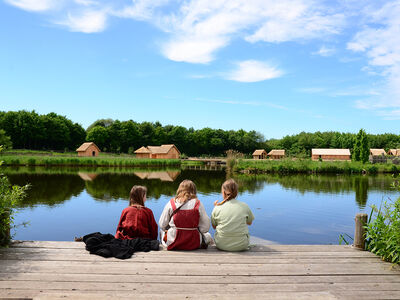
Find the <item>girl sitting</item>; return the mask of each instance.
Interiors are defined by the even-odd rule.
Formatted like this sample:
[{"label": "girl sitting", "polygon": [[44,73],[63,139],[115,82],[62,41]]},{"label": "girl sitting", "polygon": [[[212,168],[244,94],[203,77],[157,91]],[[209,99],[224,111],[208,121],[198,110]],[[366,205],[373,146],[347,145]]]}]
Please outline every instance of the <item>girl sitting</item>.
[{"label": "girl sitting", "polygon": [[217,248],[226,251],[240,251],[247,250],[249,246],[249,236],[248,225],[251,225],[254,218],[254,216],[247,204],[235,199],[238,193],[238,185],[232,178],[223,183],[221,190],[223,201],[218,204],[218,200],[214,202],[215,207],[212,212],[211,219],[212,225],[215,230],[214,240]]},{"label": "girl sitting", "polygon": [[148,239],[157,240],[158,231],[157,224],[154,218],[153,213],[150,209],[144,206],[146,199],[147,188],[143,186],[138,186],[134,185],[130,192],[129,202],[129,206],[122,211],[120,219],[115,236],[116,239],[125,239],[144,238]]},{"label": "girl sitting", "polygon": [[192,250],[200,248],[203,242],[203,247],[206,248],[208,243],[212,240],[211,236],[208,232],[210,225],[210,220],[202,203],[197,198],[196,186],[191,180],[183,180],[179,186],[175,197],[170,200],[165,206],[160,218],[159,223],[161,234],[161,239],[168,250]]}]

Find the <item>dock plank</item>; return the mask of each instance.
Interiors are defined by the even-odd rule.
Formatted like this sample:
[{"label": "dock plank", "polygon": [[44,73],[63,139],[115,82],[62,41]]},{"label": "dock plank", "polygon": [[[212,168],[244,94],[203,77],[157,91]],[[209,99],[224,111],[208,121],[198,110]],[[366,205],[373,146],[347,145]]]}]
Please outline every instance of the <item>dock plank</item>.
[{"label": "dock plank", "polygon": [[84,243],[44,241],[17,241],[9,248],[0,250],[0,298],[67,299],[108,299],[112,298],[161,299],[233,299],[352,299],[356,298],[371,299],[400,299],[400,272],[398,267],[382,261],[372,253],[356,250],[349,246],[331,245],[263,245],[253,246],[249,252],[232,253],[220,251],[215,248],[185,252],[181,251],[157,251],[145,253],[136,253],[131,259],[121,260],[90,255],[84,248]]}]

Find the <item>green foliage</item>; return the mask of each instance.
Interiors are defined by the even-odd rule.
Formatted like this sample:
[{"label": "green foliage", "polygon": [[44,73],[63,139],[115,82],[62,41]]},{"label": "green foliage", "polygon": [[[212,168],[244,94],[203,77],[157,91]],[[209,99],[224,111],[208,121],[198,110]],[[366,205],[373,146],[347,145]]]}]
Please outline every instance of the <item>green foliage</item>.
[{"label": "green foliage", "polygon": [[84,142],[86,135],[85,131],[79,124],[75,123],[63,116],[58,115],[54,113],[50,113],[46,115],[39,115],[34,111],[30,112],[22,110],[18,111],[0,112],[0,129],[4,130],[6,135],[10,137],[13,147],[19,149],[32,149],[41,150],[45,149],[62,150],[67,149],[74,150]]},{"label": "green foliage", "polygon": [[[15,209],[17,206],[25,196],[25,193],[28,188],[28,184],[22,187],[16,185],[12,186],[9,182],[7,176],[0,175],[0,246],[7,246],[11,238],[10,233],[10,228],[14,227],[14,215],[17,211]],[[0,152],[3,151],[3,146],[0,146]],[[1,167],[2,162],[0,162]]]},{"label": "green foliage", "polygon": [[389,164],[380,164],[368,165],[366,166],[360,162],[338,161],[313,161],[309,159],[303,159],[293,160],[289,158],[288,159],[276,160],[239,160],[237,164],[234,167],[234,171],[254,174],[265,173],[278,173],[282,174],[301,173],[317,173],[340,174],[362,174],[366,172],[370,174],[385,173],[389,173],[393,174],[393,167]]},{"label": "green foliage", "polygon": [[3,147],[3,149],[11,149],[12,147],[12,145],[11,138],[5,134],[7,133],[2,129],[0,129],[0,145],[4,146]]},{"label": "green foliage", "polygon": [[355,139],[355,141],[353,151],[353,160],[356,161],[360,161],[364,163],[368,162],[369,158],[369,152],[370,152],[369,148],[369,144],[368,137],[366,133],[363,129],[360,129]]},{"label": "green foliage", "polygon": [[11,155],[3,154],[2,158],[4,165],[11,166],[23,165],[50,166],[102,166],[106,167],[111,166],[132,167],[137,166],[180,166],[181,162],[179,159],[139,159],[131,157],[110,156],[88,157],[66,156],[55,156],[33,155]]},{"label": "green foliage", "polygon": [[[398,264],[400,263],[400,198],[393,202],[384,201],[379,209],[375,206],[373,206],[371,211],[370,220],[366,226],[366,249],[378,255],[387,261]],[[375,215],[372,219],[372,216],[375,212]]]}]

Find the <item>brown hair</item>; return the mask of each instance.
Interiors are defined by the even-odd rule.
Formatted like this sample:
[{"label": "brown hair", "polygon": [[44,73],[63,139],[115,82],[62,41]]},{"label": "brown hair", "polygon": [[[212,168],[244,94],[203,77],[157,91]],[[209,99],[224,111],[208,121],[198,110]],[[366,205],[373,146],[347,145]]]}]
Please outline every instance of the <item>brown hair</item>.
[{"label": "brown hair", "polygon": [[129,200],[129,204],[131,205],[136,204],[144,206],[144,199],[146,195],[147,191],[147,188],[144,186],[140,186],[137,185],[133,186],[130,192]]},{"label": "brown hair", "polygon": [[182,203],[194,198],[197,198],[197,192],[196,185],[190,180],[185,180],[181,182],[178,188],[175,199],[179,202],[181,202]]},{"label": "brown hair", "polygon": [[226,196],[224,200],[228,201],[235,198],[237,196],[238,192],[238,185],[233,179],[229,179],[225,181],[222,186],[222,190],[223,190]]}]

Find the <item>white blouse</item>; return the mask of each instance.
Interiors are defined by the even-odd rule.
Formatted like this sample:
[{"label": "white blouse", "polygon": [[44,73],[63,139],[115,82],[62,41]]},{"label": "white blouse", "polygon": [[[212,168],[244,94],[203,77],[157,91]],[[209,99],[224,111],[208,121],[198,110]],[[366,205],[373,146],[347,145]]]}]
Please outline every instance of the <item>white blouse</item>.
[{"label": "white blouse", "polygon": [[[176,237],[176,227],[173,218],[171,218],[173,211],[170,201],[168,201],[164,208],[159,220],[160,234],[160,240],[162,241],[163,245],[168,246],[173,243]],[[202,203],[200,202],[199,208],[199,212],[200,216],[198,228],[200,232],[204,234],[208,232],[210,227],[210,219],[208,216]],[[196,198],[187,201],[187,203],[179,210],[188,210],[193,209],[196,203]],[[170,227],[168,230],[167,237],[167,243],[164,242],[163,239],[165,231],[169,224]],[[176,208],[179,208],[183,203],[175,201]],[[202,238],[200,234],[200,243],[202,242]]]}]

